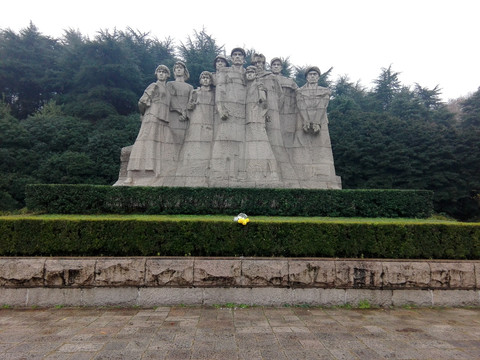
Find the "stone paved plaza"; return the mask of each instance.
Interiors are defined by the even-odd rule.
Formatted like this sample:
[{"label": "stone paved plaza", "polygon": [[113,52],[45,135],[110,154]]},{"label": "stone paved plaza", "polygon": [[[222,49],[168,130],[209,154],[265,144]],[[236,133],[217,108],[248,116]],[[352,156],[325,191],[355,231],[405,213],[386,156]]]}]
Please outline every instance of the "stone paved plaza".
[{"label": "stone paved plaza", "polygon": [[78,308],[12,309],[4,308],[0,310],[0,359],[167,359],[272,359],[277,360],[292,359],[480,359],[480,308],[444,308],[438,309],[424,308],[364,309],[283,307],[279,308],[257,307],[241,308],[215,307],[160,307],[151,309],[129,308]]}]

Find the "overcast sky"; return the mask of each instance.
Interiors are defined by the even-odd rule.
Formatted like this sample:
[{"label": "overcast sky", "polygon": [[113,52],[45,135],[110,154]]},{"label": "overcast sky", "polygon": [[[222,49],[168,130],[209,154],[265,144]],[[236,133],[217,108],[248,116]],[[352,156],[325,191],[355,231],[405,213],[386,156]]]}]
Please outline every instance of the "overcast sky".
[{"label": "overcast sky", "polygon": [[115,29],[124,30],[128,27],[150,33],[160,39],[171,37],[179,43],[203,28],[216,39],[218,45],[224,45],[228,54],[233,47],[240,46],[262,52],[269,60],[274,57],[288,57],[294,65],[317,65],[322,72],[333,66],[332,81],[344,74],[368,88],[372,87],[372,80],[379,76],[381,69],[392,65],[393,70],[399,73],[402,84],[413,87],[416,82],[425,87],[432,88],[439,84],[445,101],[475,92],[480,85],[480,1],[476,0],[308,0],[278,1],[246,0],[160,1],[87,0],[79,1],[57,0],[9,0],[2,2],[0,10],[0,28],[18,31],[33,22],[43,34],[59,38],[65,29],[76,29],[92,38],[99,29]]}]

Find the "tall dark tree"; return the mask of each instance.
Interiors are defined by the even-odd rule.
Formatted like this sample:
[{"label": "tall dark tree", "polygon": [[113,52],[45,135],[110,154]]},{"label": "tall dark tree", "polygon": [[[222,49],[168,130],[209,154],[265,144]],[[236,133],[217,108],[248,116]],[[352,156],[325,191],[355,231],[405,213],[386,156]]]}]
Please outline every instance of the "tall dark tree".
[{"label": "tall dark tree", "polygon": [[13,116],[22,119],[33,113],[56,94],[58,90],[55,86],[55,79],[59,71],[57,62],[59,46],[58,41],[40,33],[36,26],[31,23],[18,34],[11,30],[0,30],[0,93],[6,102],[10,105]]},{"label": "tall dark tree", "polygon": [[440,97],[441,93],[441,90],[437,84],[433,89],[429,89],[421,86],[416,82],[414,92],[416,96],[422,103],[427,109],[431,109],[433,110],[437,109],[443,105],[443,103]]},{"label": "tall dark tree", "polygon": [[[165,65],[169,68],[172,68],[175,60],[175,49],[172,38],[168,37],[161,41],[156,37],[152,37],[149,33],[144,33],[138,30],[133,30],[132,28],[128,28],[124,31],[119,31],[120,39],[133,55],[136,63],[140,69],[141,75],[141,81],[142,87],[146,87],[150,83],[155,80],[154,72],[157,66],[161,64]],[[143,92],[143,88],[139,90]]]},{"label": "tall dark tree", "polygon": [[190,78],[189,82],[195,87],[199,87],[199,77],[202,71],[209,71],[213,72],[215,71],[213,63],[217,55],[224,54],[224,46],[217,45],[216,40],[210,35],[206,31],[204,28],[200,31],[194,31],[193,37],[189,36],[184,44],[182,41],[178,48],[181,60],[185,62],[190,74]]},{"label": "tall dark tree", "polygon": [[392,70],[391,64],[388,68],[382,68],[381,73],[378,78],[374,80],[375,86],[373,93],[374,97],[378,102],[380,109],[387,110],[390,106],[396,94],[399,93],[402,87],[401,83],[398,77],[400,73]]},{"label": "tall dark tree", "polygon": [[461,121],[462,127],[466,128],[471,126],[476,127],[480,127],[480,86],[475,92],[460,103],[461,109]]},{"label": "tall dark tree", "polygon": [[458,127],[459,135],[456,146],[456,154],[460,165],[458,171],[462,178],[462,182],[455,185],[462,191],[463,196],[459,201],[458,216],[464,216],[468,213],[468,217],[478,220],[480,219],[480,205],[478,200],[480,197],[480,153],[479,149],[480,139],[480,86],[477,91],[460,102],[461,109],[459,126]]}]

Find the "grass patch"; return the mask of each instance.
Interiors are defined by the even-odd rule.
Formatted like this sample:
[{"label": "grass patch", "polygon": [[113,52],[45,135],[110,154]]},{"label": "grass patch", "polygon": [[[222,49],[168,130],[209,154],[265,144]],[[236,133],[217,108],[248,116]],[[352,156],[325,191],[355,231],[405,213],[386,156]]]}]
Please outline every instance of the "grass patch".
[{"label": "grass patch", "polygon": [[[14,220],[25,219],[52,220],[70,220],[74,221],[81,220],[95,221],[122,220],[149,221],[199,221],[206,222],[210,221],[233,222],[234,215],[144,215],[140,214],[130,215],[103,214],[97,215],[74,215],[52,214],[36,214],[16,214],[0,216],[0,219],[10,219]],[[300,223],[355,223],[380,224],[476,224],[480,223],[462,223],[452,219],[440,218],[433,217],[425,219],[405,218],[362,218],[340,217],[293,217],[271,216],[249,216],[250,222],[273,223],[285,222]]]}]

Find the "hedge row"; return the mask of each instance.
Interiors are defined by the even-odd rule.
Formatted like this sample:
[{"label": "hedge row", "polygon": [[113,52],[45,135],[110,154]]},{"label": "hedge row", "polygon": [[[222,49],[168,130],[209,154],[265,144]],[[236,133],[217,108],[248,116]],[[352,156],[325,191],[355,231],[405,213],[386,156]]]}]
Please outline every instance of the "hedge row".
[{"label": "hedge row", "polygon": [[26,206],[33,211],[62,214],[98,214],[105,213],[128,214],[134,213],[153,214],[235,214],[243,211],[249,215],[290,216],[370,217],[388,217],[427,218],[433,213],[433,192],[421,190],[329,190],[283,189],[225,188],[121,187],[86,185],[53,185],[39,184],[26,186]]},{"label": "hedge row", "polygon": [[480,224],[411,223],[391,222],[387,223],[353,222],[281,222],[251,221],[246,227],[231,221],[208,220],[196,221],[189,220],[171,221],[121,219],[49,219],[45,217],[0,218],[0,256],[263,256],[308,257],[406,258],[443,259],[480,259]]}]

